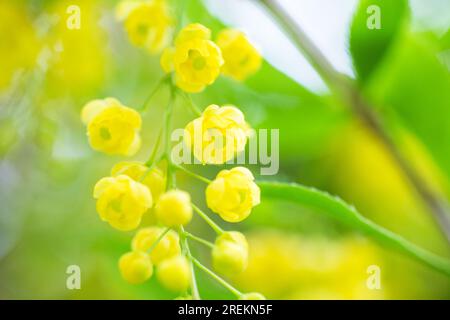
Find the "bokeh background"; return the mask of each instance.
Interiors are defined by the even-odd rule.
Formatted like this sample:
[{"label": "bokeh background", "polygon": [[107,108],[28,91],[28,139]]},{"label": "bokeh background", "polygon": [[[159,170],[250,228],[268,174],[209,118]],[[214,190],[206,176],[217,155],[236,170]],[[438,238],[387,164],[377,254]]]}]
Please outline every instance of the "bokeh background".
[{"label": "bokeh background", "polygon": [[[140,106],[162,75],[158,57],[130,45],[122,25],[113,18],[116,1],[98,0],[0,0],[0,299],[173,299],[175,295],[164,290],[155,280],[134,287],[121,279],[117,266],[118,257],[129,249],[132,233],[121,233],[99,221],[91,190],[98,179],[109,174],[112,165],[122,159],[96,153],[89,148],[79,113],[83,105],[91,99],[115,96],[129,106]],[[185,22],[202,22],[216,33],[226,25],[242,28],[260,49],[265,59],[262,69],[243,84],[222,77],[204,92],[193,97],[201,107],[211,104],[234,104],[240,107],[254,128],[280,128],[280,171],[278,176],[257,178],[299,182],[336,194],[357,207],[363,215],[438,254],[450,258],[450,248],[429,213],[377,138],[354,117],[327,89],[320,78],[254,0],[190,0],[171,2],[175,8],[184,2]],[[393,251],[388,251],[360,234],[305,208],[285,202],[263,199],[250,218],[236,227],[248,236],[250,244],[250,265],[246,273],[229,280],[244,291],[258,291],[274,299],[450,299],[450,279]],[[360,87],[378,106],[377,111],[387,123],[400,149],[435,191],[448,198],[450,170],[450,3],[446,0],[410,0],[410,12],[393,15],[401,24],[385,56]],[[285,0],[280,1],[324,52],[338,70],[352,77],[359,77],[355,64],[365,59],[349,49],[350,28],[358,0]],[[144,120],[144,149],[134,158],[144,160],[148,155],[158,130],[166,96],[156,95]],[[229,292],[198,271],[201,296],[211,299],[231,299]],[[66,285],[66,267],[73,264],[79,265],[82,272],[81,290],[67,290]],[[204,207],[203,185],[180,174],[180,186],[192,192],[193,198]],[[81,30],[71,30],[66,27],[67,7],[75,4],[81,8]],[[366,286],[368,265],[381,266],[381,290],[369,290]],[[213,240],[213,233],[196,217],[188,229]],[[178,107],[175,121],[180,128],[191,119],[191,114]],[[194,253],[208,265],[210,256],[203,247],[193,244]],[[198,172],[213,178],[218,168],[199,167]]]}]

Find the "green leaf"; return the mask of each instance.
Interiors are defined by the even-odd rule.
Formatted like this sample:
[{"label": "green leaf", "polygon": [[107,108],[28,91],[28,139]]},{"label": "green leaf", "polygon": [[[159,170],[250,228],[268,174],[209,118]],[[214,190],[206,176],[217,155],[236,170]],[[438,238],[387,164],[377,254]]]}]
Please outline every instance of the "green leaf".
[{"label": "green leaf", "polygon": [[263,199],[271,198],[294,202],[309,207],[319,213],[323,214],[344,224],[369,236],[374,240],[388,248],[396,250],[411,257],[424,264],[450,277],[450,261],[434,254],[408,241],[402,237],[378,225],[364,217],[353,207],[347,204],[339,198],[330,195],[326,193],[313,188],[309,188],[298,184],[290,184],[274,182],[259,182],[258,184],[261,190]]},{"label": "green leaf", "polygon": [[[409,12],[407,0],[361,0],[353,20],[350,33],[350,49],[353,59],[354,66],[357,72],[360,81],[363,82],[367,80],[386,54],[404,24]],[[377,18],[376,14],[379,14],[380,28],[369,28],[369,26],[373,26],[372,22]]]},{"label": "green leaf", "polygon": [[409,32],[405,32],[385,60],[371,80],[367,85],[367,90],[371,98],[385,115],[391,120],[391,124],[399,122],[418,137],[425,145],[438,165],[439,165],[449,178],[450,176],[450,129],[450,73],[439,57],[440,49],[439,40],[432,34],[413,34]]}]

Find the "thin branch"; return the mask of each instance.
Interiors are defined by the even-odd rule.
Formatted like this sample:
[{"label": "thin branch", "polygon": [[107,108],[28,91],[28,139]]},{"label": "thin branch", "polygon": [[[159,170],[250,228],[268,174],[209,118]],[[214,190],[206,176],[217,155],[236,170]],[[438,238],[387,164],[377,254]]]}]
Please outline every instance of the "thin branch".
[{"label": "thin branch", "polygon": [[361,93],[353,81],[337,71],[314,43],[283,8],[274,0],[259,0],[267,9],[297,47],[306,57],[330,88],[348,104],[350,105],[353,111],[363,122],[368,127],[369,127],[385,146],[403,173],[427,207],[444,234],[448,242],[450,242],[450,225],[449,206],[446,200],[432,190],[427,183],[415,170],[409,163],[398,149],[378,115],[373,111],[374,109]]}]

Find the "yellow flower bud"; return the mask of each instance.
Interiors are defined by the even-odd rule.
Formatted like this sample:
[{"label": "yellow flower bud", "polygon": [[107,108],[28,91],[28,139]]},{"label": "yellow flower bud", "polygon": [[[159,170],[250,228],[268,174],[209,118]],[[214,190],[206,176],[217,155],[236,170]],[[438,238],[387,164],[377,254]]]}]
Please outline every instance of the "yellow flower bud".
[{"label": "yellow flower bud", "polygon": [[188,147],[190,147],[195,157],[203,163],[214,164],[222,164],[232,159],[239,153],[244,151],[250,132],[250,127],[245,121],[243,113],[237,108],[233,106],[226,106],[220,107],[216,105],[210,105],[204,111],[200,117],[190,122],[186,127],[184,131],[184,141]]},{"label": "yellow flower bud", "polygon": [[192,208],[190,196],[187,192],[179,190],[171,190],[161,195],[155,207],[155,211],[158,221],[164,225],[168,227],[173,227],[188,224],[192,217]]},{"label": "yellow flower bud", "polygon": [[[178,234],[174,230],[170,230],[158,243],[152,250],[150,254],[151,259],[154,264],[158,265],[162,261],[169,258],[174,256],[180,254],[181,251],[179,243],[179,238]],[[154,226],[141,229],[137,232],[132,241],[132,247],[133,251],[149,252],[149,248],[150,249],[165,230],[165,229],[158,227]]]},{"label": "yellow flower bud", "polygon": [[262,294],[255,292],[251,292],[253,293],[247,293],[240,296],[239,300],[266,300],[266,299]]},{"label": "yellow flower bud", "polygon": [[167,179],[166,174],[166,163],[160,163],[152,168],[151,170],[141,162],[135,161],[124,161],[119,163],[118,163],[112,168],[111,172],[111,176],[115,176],[123,174],[128,176],[134,180],[146,185],[149,189],[152,195],[153,202],[157,201],[166,188]]},{"label": "yellow flower bud", "polygon": [[152,198],[149,189],[144,185],[131,179],[131,178],[125,175],[120,175],[116,177],[106,177],[98,181],[94,188],[93,197],[98,200],[96,207],[101,219],[108,222],[111,226],[122,231],[129,231],[137,228],[141,221],[143,215],[152,205]]},{"label": "yellow flower bud", "polygon": [[226,232],[217,237],[212,253],[212,258],[213,268],[220,273],[227,275],[233,275],[241,273],[247,268],[248,262],[248,245],[245,236],[239,232]]},{"label": "yellow flower bud", "polygon": [[119,269],[123,278],[128,282],[132,284],[139,284],[144,282],[152,277],[153,271],[153,266],[148,255],[144,253],[140,252],[128,252],[122,256],[119,260]]},{"label": "yellow flower bud", "polygon": [[126,5],[122,5],[117,12],[120,18],[124,16],[124,25],[129,37],[131,43],[139,47],[144,47],[151,53],[159,53],[170,41],[173,29],[172,27],[173,23],[166,2],[162,0],[152,0],[148,1],[143,1]]},{"label": "yellow flower bud", "polygon": [[88,103],[84,106],[81,115],[82,120],[87,126],[87,133],[91,147],[95,150],[114,155],[120,155],[131,156],[135,154],[140,147],[141,143],[139,132],[141,128],[141,117],[139,113],[132,109],[124,106],[117,100],[112,98],[107,98],[103,100],[95,100]]},{"label": "yellow flower bud", "polygon": [[206,190],[206,201],[209,208],[214,212],[220,215],[226,222],[240,222],[249,216],[253,207],[260,203],[260,190],[254,181],[254,177],[250,171],[243,167],[236,167],[230,170],[224,170],[220,171],[215,180],[210,183]]},{"label": "yellow flower bud", "polygon": [[190,24],[181,30],[175,42],[175,48],[166,49],[161,58],[161,65],[165,72],[170,72],[175,71],[175,82],[178,87],[187,92],[200,92],[208,85],[212,84],[220,74],[221,68],[224,63],[220,49],[215,43],[210,40],[210,30],[200,24]]},{"label": "yellow flower bud", "polygon": [[157,277],[163,286],[172,291],[177,292],[184,292],[189,288],[190,284],[190,266],[186,257],[181,255],[176,256],[165,260],[160,263],[157,269]]},{"label": "yellow flower bud", "polygon": [[222,73],[235,79],[241,81],[245,80],[248,77],[258,71],[261,66],[262,60],[261,56],[257,49],[251,44],[245,34],[238,30],[232,29],[226,29],[221,31],[217,38],[217,44],[221,49],[225,62],[222,69]]}]

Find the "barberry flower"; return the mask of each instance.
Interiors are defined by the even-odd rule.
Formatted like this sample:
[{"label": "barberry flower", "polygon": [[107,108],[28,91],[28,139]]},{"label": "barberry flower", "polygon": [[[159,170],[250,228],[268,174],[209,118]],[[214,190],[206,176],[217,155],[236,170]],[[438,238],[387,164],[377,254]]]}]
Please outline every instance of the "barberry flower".
[{"label": "barberry flower", "polygon": [[222,68],[222,73],[237,80],[242,81],[253,74],[258,71],[261,66],[262,60],[261,56],[257,49],[252,45],[244,33],[235,29],[225,29],[219,33],[216,41],[222,52],[225,62]]},{"label": "barberry flower", "polygon": [[247,268],[248,262],[248,244],[244,235],[239,232],[232,231],[230,232],[226,232],[218,236],[212,251],[212,263],[215,270],[223,274],[230,275],[235,275],[241,273]]},{"label": "barberry flower", "polygon": [[111,171],[111,176],[115,176],[123,174],[128,176],[134,180],[140,182],[148,187],[152,195],[153,202],[155,203],[159,198],[161,194],[165,191],[166,187],[167,180],[166,173],[166,164],[162,162],[150,169],[141,162],[135,161],[124,161],[114,165]]},{"label": "barberry flower", "polygon": [[166,229],[154,226],[141,229],[137,232],[132,241],[132,247],[133,251],[147,252],[153,247],[152,251],[150,253],[151,260],[156,266],[164,260],[174,256],[180,254],[181,251],[179,243],[179,236],[175,231],[171,230],[165,234],[163,238],[154,247],[154,244],[158,239],[165,231]]},{"label": "barberry flower", "polygon": [[254,177],[248,169],[243,167],[236,167],[230,170],[224,170],[220,171],[215,180],[210,183],[206,189],[206,201],[209,208],[214,212],[220,215],[225,221],[232,222],[240,222],[249,216],[253,207],[260,203],[260,190],[254,181]]},{"label": "barberry flower", "polygon": [[214,164],[222,164],[232,159],[239,153],[244,151],[250,132],[250,128],[245,119],[244,114],[237,108],[233,106],[226,106],[220,107],[216,105],[210,105],[205,109],[200,117],[190,122],[186,127],[184,131],[184,142],[192,150],[195,157],[203,163]]},{"label": "barberry flower", "polygon": [[153,271],[153,266],[151,262],[150,257],[146,254],[142,252],[128,252],[122,256],[119,260],[119,269],[123,278],[128,282],[132,284],[138,284],[142,283],[151,278]]},{"label": "barberry flower", "polygon": [[156,216],[159,222],[168,227],[174,227],[187,224],[191,221],[193,211],[191,203],[191,199],[189,193],[179,190],[174,189],[167,192],[161,195],[158,202],[156,203],[155,210]]},{"label": "barberry flower", "polygon": [[125,175],[120,175],[115,177],[106,177],[98,181],[94,188],[93,197],[98,200],[96,207],[101,219],[107,222],[113,227],[122,231],[129,231],[137,228],[141,221],[143,215],[152,205],[152,197],[148,188],[144,185],[136,181]]},{"label": "barberry flower", "polygon": [[173,30],[173,22],[166,1],[162,0],[151,0],[149,1],[124,1],[120,3],[116,10],[116,15],[119,19],[124,20],[124,25],[131,43],[136,46],[145,48],[151,53],[157,53],[167,46],[171,38]]},{"label": "barberry flower", "polygon": [[141,139],[139,133],[142,123],[140,114],[131,108],[124,106],[117,100],[113,98],[107,98],[102,100],[94,100],[88,103],[83,107],[81,115],[82,120],[87,126],[87,133],[91,147],[95,150],[114,155],[119,155],[132,156],[137,152],[141,144]]},{"label": "barberry flower", "polygon": [[162,261],[157,268],[157,277],[161,284],[168,289],[175,292],[184,292],[189,288],[190,284],[190,275],[191,271],[190,266],[186,257],[181,255],[176,256]]},{"label": "barberry flower", "polygon": [[251,292],[253,293],[246,293],[240,296],[239,300],[266,300],[266,298],[262,294],[255,292]]},{"label": "barberry flower", "polygon": [[181,30],[175,41],[175,46],[172,48],[166,48],[161,58],[161,66],[165,72],[175,72],[175,81],[177,86],[184,91],[193,93],[202,91],[207,86],[212,84],[220,74],[221,68],[224,62],[220,49],[211,39],[211,33],[209,29],[197,23],[188,25]]}]

